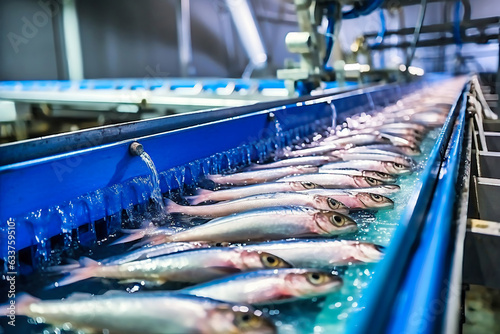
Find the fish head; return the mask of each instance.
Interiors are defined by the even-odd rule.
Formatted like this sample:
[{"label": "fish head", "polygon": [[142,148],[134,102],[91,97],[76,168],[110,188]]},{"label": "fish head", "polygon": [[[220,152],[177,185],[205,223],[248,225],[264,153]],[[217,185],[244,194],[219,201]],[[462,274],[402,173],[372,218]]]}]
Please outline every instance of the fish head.
[{"label": "fish head", "polygon": [[348,210],[347,206],[331,197],[329,197],[321,195],[315,195],[313,196],[314,202],[314,207],[319,210],[334,211],[347,212]]},{"label": "fish head", "polygon": [[317,233],[321,235],[335,235],[347,233],[356,232],[358,228],[356,222],[349,217],[337,212],[333,211],[323,211],[315,213],[314,219],[317,229],[318,227]]},{"label": "fish head", "polygon": [[390,174],[382,172],[376,171],[363,171],[363,176],[369,177],[383,181],[389,183],[394,182],[398,179],[397,178]]},{"label": "fish head", "polygon": [[339,276],[328,271],[311,269],[307,269],[299,272],[294,272],[287,274],[285,278],[288,294],[292,295],[299,298],[308,298],[337,291],[342,287],[343,281]]},{"label": "fish head", "polygon": [[267,334],[273,334],[277,333],[276,327],[272,321],[266,317],[264,315],[261,310],[256,310],[248,306],[242,305],[228,305],[220,305],[209,312],[206,324],[206,331],[201,331],[204,333],[212,333],[245,334],[258,334],[262,333]]},{"label": "fish head", "polygon": [[390,199],[384,196],[378,194],[372,193],[357,193],[356,196],[367,208],[393,208],[394,206],[394,202]]},{"label": "fish head", "polygon": [[367,263],[372,262],[377,262],[383,258],[384,254],[385,247],[371,243],[359,242],[356,248],[358,251],[355,257],[359,261]]},{"label": "fish head", "polygon": [[244,269],[266,269],[289,268],[293,267],[291,265],[281,258],[272,254],[266,252],[254,250],[238,250]]},{"label": "fish head", "polygon": [[380,180],[371,177],[361,176],[352,176],[353,179],[355,183],[359,188],[363,188],[379,186],[384,184],[384,182]]},{"label": "fish head", "polygon": [[307,190],[323,188],[321,186],[315,183],[304,181],[290,181],[289,184],[293,191],[300,191]]},{"label": "fish head", "polygon": [[411,168],[412,167],[407,164],[401,164],[396,162],[385,161],[383,164],[385,168],[389,173],[394,174],[398,174],[398,175],[410,173],[411,172]]}]

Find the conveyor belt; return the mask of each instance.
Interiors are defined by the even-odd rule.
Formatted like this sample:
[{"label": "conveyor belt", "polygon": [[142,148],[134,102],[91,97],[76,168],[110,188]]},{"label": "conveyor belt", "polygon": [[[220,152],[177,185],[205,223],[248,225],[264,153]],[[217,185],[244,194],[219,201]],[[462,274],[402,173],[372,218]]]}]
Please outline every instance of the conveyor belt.
[{"label": "conveyor belt", "polygon": [[[66,246],[75,238],[82,244],[92,245],[96,240],[116,232],[122,223],[122,211],[133,206],[146,205],[153,189],[146,166],[128,153],[128,146],[134,141],[140,142],[151,157],[160,173],[161,192],[166,193],[193,183],[207,171],[215,173],[225,169],[268,157],[274,149],[289,145],[299,138],[304,138],[352,113],[368,110],[391,103],[428,83],[424,81],[403,85],[391,85],[355,91],[338,95],[307,99],[268,108],[256,105],[236,113],[229,119],[225,110],[215,111],[200,124],[194,124],[194,118],[180,120],[176,126],[166,127],[170,119],[157,120],[164,125],[155,128],[155,122],[145,123],[143,129],[129,128],[130,132],[111,141],[112,126],[101,141],[79,149],[74,142],[71,149],[63,149],[64,136],[46,139],[50,153],[36,155],[24,161],[7,161],[0,169],[0,191],[10,195],[0,197],[0,220],[15,222],[18,249],[33,247],[31,260],[35,263],[40,259],[47,258],[52,246],[59,242]],[[446,255],[450,253],[449,245],[455,241],[446,233],[453,221],[458,166],[463,158],[461,154],[464,133],[466,94],[457,97],[446,123],[433,147],[424,170],[404,212],[385,258],[376,269],[376,275],[360,302],[367,307],[347,323],[346,332],[421,332],[422,326],[409,322],[416,312],[430,312],[432,301],[439,297],[441,287],[451,270]],[[431,333],[442,321],[444,312],[435,315],[430,326],[426,321],[424,330]],[[31,263],[24,263],[20,271],[30,272]],[[6,243],[6,233],[1,233],[2,243]],[[6,258],[5,249],[0,249],[1,258]],[[7,150],[14,150],[17,145],[11,145]],[[43,145],[37,145],[37,150],[42,151]]]}]

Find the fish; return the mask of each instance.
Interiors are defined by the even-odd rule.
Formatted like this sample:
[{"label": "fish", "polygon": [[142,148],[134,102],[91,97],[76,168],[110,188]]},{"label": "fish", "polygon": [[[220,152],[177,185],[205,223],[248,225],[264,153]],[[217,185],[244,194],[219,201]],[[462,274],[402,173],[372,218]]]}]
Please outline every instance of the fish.
[{"label": "fish", "polygon": [[76,294],[62,300],[41,300],[26,294],[17,297],[16,304],[16,315],[24,315],[41,322],[60,327],[69,327],[73,330],[92,333],[148,334],[169,333],[215,334],[239,333],[244,334],[277,333],[276,327],[271,320],[250,306],[226,302],[185,294],[174,294],[166,292],[145,292],[130,294],[126,292],[113,292],[95,296],[84,294]]},{"label": "fish", "polygon": [[397,181],[397,176],[381,172],[376,171],[372,171],[352,169],[346,169],[326,169],[322,171],[322,173],[335,174],[339,174],[355,176],[362,176],[371,178],[379,180],[385,183],[393,183]]},{"label": "fish", "polygon": [[184,251],[193,249],[206,248],[213,246],[212,244],[199,242],[176,242],[178,243],[173,243],[156,245],[152,246],[148,245],[134,250],[127,253],[114,256],[99,260],[98,262],[104,264],[112,264],[116,265],[155,257]]},{"label": "fish", "polygon": [[180,231],[174,232],[170,229],[161,228],[153,229],[138,229],[132,234],[116,242],[120,243],[132,241],[145,237],[149,238],[153,243],[201,241],[210,242],[239,242],[272,240],[297,237],[311,237],[323,235],[339,235],[358,231],[356,222],[349,217],[334,211],[323,211],[305,207],[274,207],[265,209],[253,210],[211,220],[204,224]]},{"label": "fish", "polygon": [[318,268],[323,269],[360,263],[374,263],[380,261],[384,255],[384,247],[372,243],[348,240],[316,239],[308,240],[297,239],[293,240],[284,240],[253,244],[243,246],[243,249],[258,250],[272,254],[281,258],[296,268]]},{"label": "fish", "polygon": [[81,260],[83,267],[69,271],[69,275],[56,283],[55,287],[63,286],[94,277],[113,279],[118,279],[124,282],[134,282],[147,281],[159,285],[169,282],[199,283],[227,275],[231,273],[270,268],[286,268],[291,266],[281,259],[273,255],[258,251],[246,250],[234,248],[210,248],[206,249],[190,250],[157,257],[118,264],[103,264],[88,258]]},{"label": "fish", "polygon": [[337,160],[333,157],[329,156],[303,156],[305,157],[300,157],[280,160],[275,162],[263,164],[252,164],[244,170],[259,170],[275,168],[280,168],[290,166],[320,166],[325,164]]},{"label": "fish", "polygon": [[342,203],[350,209],[370,209],[374,210],[383,209],[392,209],[394,206],[394,202],[390,199],[382,195],[371,193],[365,192],[351,193],[347,191],[340,191],[333,189],[320,189],[316,190],[301,191],[310,194],[318,194],[332,198]]},{"label": "fish", "polygon": [[321,144],[330,145],[334,144],[341,147],[350,146],[358,146],[372,144],[384,144],[389,143],[389,140],[379,135],[381,134],[375,133],[377,134],[360,134],[348,135],[340,137],[336,135],[331,136],[324,139]]},{"label": "fish", "polygon": [[387,162],[391,162],[399,164],[409,168],[416,164],[414,160],[405,156],[397,155],[391,153],[367,152],[339,152],[337,153],[332,153],[344,161],[363,160],[383,161]]},{"label": "fish", "polygon": [[[360,160],[355,160],[351,161],[347,161],[332,163],[320,167],[319,173],[323,173],[329,169],[350,169],[354,168],[360,170],[370,170],[377,171],[390,174],[394,174],[399,175],[411,173],[411,168],[401,164],[388,161],[361,160]],[[317,182],[311,180],[311,182]]]},{"label": "fish", "polygon": [[[415,161],[407,155],[389,150],[384,150],[369,146],[361,146],[359,147],[354,147],[342,152],[342,154],[347,155],[353,154],[366,155],[377,155],[373,160],[391,161],[398,162],[394,160],[381,158],[381,156],[386,157],[392,157],[397,158],[402,160],[400,161],[406,161],[409,165],[415,164]],[[361,159],[364,160],[369,160],[367,159]]]},{"label": "fish", "polygon": [[178,204],[169,199],[165,200],[165,207],[168,213],[179,213],[192,216],[205,217],[220,217],[256,209],[283,206],[305,206],[321,210],[332,210],[347,213],[347,208],[336,200],[319,195],[310,195],[302,193],[292,192],[283,192],[279,193],[261,194],[209,205],[183,206]]},{"label": "fish", "polygon": [[324,145],[318,146],[309,147],[298,150],[286,151],[283,154],[282,158],[291,158],[289,159],[301,157],[318,156],[323,156],[328,153],[332,151],[341,149],[344,147],[336,143],[329,143]]},{"label": "fish", "polygon": [[418,146],[404,146],[406,145],[397,146],[390,144],[380,144],[378,145],[360,146],[354,147],[349,150],[352,152],[361,152],[369,150],[379,150],[387,152],[391,152],[403,155],[410,156],[419,156],[422,152]]},{"label": "fish", "polygon": [[234,275],[223,279],[216,280],[188,288],[180,290],[183,293],[195,295],[201,297],[216,298],[223,301],[239,303],[246,303],[256,305],[268,303],[275,303],[315,297],[338,291],[343,286],[343,280],[337,275],[330,272],[317,269],[279,269],[275,270],[264,270]]},{"label": "fish", "polygon": [[312,174],[307,174],[291,176],[276,180],[279,182],[288,182],[293,181],[308,182],[312,182],[326,188],[360,188],[371,187],[381,185],[385,182],[375,179],[369,177],[340,174],[331,174],[327,172],[322,172],[332,168],[333,167],[327,168],[330,164],[320,167],[320,173]]},{"label": "fish", "polygon": [[346,189],[343,191],[348,191],[349,193],[353,193],[364,192],[377,194],[382,195],[388,195],[396,193],[400,190],[400,186],[393,184],[385,184],[383,185],[366,188],[358,188]]},{"label": "fish", "polygon": [[196,205],[204,202],[211,201],[219,202],[220,201],[232,200],[255,195],[279,192],[286,192],[320,188],[320,186],[310,182],[275,182],[253,185],[230,188],[231,189],[225,189],[214,191],[200,188],[196,191],[194,196],[187,196],[185,197],[191,205]]},{"label": "fish", "polygon": [[220,185],[246,185],[262,183],[272,181],[285,176],[290,175],[313,173],[318,172],[318,167],[314,166],[288,166],[286,167],[263,170],[249,171],[236,173],[225,175],[218,174],[212,175],[207,175],[206,178]]}]

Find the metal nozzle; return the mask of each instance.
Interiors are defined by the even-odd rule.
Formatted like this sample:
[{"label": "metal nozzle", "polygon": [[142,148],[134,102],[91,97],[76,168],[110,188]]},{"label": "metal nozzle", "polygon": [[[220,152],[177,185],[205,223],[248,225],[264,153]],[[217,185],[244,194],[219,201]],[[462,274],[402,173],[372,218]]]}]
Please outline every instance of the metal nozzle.
[{"label": "metal nozzle", "polygon": [[129,149],[129,153],[134,156],[139,156],[144,152],[144,148],[143,148],[142,144],[141,144],[137,142],[134,142],[130,144]]}]

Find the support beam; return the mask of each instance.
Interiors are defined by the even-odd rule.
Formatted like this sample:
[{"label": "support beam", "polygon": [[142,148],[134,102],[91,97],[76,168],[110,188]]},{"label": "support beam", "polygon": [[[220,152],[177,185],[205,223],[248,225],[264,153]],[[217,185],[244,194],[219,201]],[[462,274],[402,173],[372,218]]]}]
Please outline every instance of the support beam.
[{"label": "support beam", "polygon": [[84,78],[83,58],[82,56],[80,35],[78,18],[75,0],[64,0],[63,5],[63,19],[64,39],[66,58],[68,67],[69,79],[72,80],[80,80]]}]

